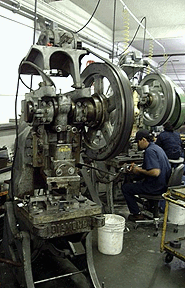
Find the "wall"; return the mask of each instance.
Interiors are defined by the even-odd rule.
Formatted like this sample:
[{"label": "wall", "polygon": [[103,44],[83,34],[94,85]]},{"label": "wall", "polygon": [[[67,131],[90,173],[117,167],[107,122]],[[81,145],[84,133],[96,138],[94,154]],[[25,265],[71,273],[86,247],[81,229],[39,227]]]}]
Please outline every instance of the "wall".
[{"label": "wall", "polygon": [[[0,90],[0,123],[5,123],[9,122],[9,118],[15,118],[15,98],[17,82],[18,74],[18,68],[21,61],[26,54],[29,48],[33,41],[33,25],[32,21],[5,9],[0,6],[0,16],[1,38],[1,46],[0,61],[1,65],[0,74],[0,83],[1,81]],[[18,106],[18,110],[20,114],[20,103],[23,98],[25,91],[24,86],[20,87]]]}]

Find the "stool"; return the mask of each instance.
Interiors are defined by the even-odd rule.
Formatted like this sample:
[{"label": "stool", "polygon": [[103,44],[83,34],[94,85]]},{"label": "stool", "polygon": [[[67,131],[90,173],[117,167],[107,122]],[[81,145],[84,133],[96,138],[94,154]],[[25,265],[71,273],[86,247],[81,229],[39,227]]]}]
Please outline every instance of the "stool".
[{"label": "stool", "polygon": [[136,223],[135,228],[139,227],[138,226],[138,224],[150,224],[150,223],[154,224],[155,228],[155,232],[154,232],[153,236],[158,236],[158,232],[159,224],[162,220],[163,221],[159,216],[159,201],[165,199],[161,196],[163,195],[154,195],[140,194],[137,200],[136,201],[140,203],[143,203],[143,198],[148,200],[150,201],[151,199],[153,203],[153,207],[152,216],[145,215],[149,218],[148,219],[142,220],[136,220],[135,223]]},{"label": "stool", "polygon": [[148,200],[152,200],[153,204],[153,209],[152,214],[153,212],[153,218],[159,218],[159,202],[160,200],[164,200],[165,199],[161,196],[163,195],[152,195],[140,194],[139,196],[140,198],[144,198]]},{"label": "stool", "polygon": [[[137,201],[141,203],[142,202],[138,200],[143,198],[148,200],[152,200],[154,204],[153,213],[153,219],[139,220],[135,220],[136,224],[143,223],[154,223],[156,228],[156,231],[158,231],[159,221],[160,223],[159,214],[159,201],[164,199],[162,196],[162,195],[140,194]],[[182,183],[182,178],[184,170],[184,164],[180,163],[182,164],[178,164],[178,166],[174,168],[172,168],[172,172],[168,182],[168,188],[171,187],[180,186]],[[155,233],[154,236],[157,236],[158,234],[159,233]]]}]

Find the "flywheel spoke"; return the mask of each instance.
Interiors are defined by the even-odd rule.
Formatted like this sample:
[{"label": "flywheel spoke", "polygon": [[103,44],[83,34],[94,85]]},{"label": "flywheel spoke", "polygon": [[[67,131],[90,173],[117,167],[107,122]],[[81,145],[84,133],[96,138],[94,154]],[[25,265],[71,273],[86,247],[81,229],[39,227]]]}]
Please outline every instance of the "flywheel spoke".
[{"label": "flywheel spoke", "polygon": [[109,142],[113,132],[113,128],[111,124],[112,123],[106,122],[105,122],[101,128],[102,133],[106,142],[106,144],[109,144]]},{"label": "flywheel spoke", "polygon": [[101,75],[95,75],[94,78],[94,93],[102,94],[104,90],[103,76]]},{"label": "flywheel spoke", "polygon": [[107,104],[108,108],[107,109],[108,113],[110,113],[114,110],[116,109],[115,96],[114,94],[112,95],[111,96],[107,98]]}]

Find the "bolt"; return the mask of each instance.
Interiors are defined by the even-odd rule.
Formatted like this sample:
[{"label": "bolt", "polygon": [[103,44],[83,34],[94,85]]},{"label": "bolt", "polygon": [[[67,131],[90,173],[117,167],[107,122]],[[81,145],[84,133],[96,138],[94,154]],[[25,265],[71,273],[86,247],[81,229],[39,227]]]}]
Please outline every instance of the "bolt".
[{"label": "bolt", "polygon": [[88,119],[86,117],[82,117],[82,121],[84,122]]},{"label": "bolt", "polygon": [[63,131],[62,130],[62,129],[61,125],[57,125],[56,127],[56,131],[59,132]]},{"label": "bolt", "polygon": [[68,173],[71,175],[73,175],[75,171],[74,167],[71,167],[68,169]]},{"label": "bolt", "polygon": [[78,131],[76,127],[72,127],[72,132],[75,133]]},{"label": "bolt", "polygon": [[69,125],[67,125],[67,131],[71,131],[71,126]]},{"label": "bolt", "polygon": [[58,168],[56,171],[56,175],[59,176],[63,175],[62,174],[62,169]]}]

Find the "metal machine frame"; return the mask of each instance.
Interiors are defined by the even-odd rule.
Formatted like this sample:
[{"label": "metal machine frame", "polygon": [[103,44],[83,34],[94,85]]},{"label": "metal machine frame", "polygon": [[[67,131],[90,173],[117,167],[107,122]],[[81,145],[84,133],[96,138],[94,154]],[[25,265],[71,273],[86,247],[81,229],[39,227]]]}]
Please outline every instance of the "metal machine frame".
[{"label": "metal machine frame", "polygon": [[[46,36],[41,34],[37,45],[33,45],[28,53],[19,66],[19,79],[23,74],[41,76],[41,81],[37,90],[30,89],[22,103],[22,112],[17,130],[14,159],[12,169],[11,181],[9,194],[11,198],[5,204],[5,219],[3,241],[6,256],[17,265],[13,268],[20,286],[31,288],[40,283],[62,278],[71,274],[73,278],[76,274],[89,275],[82,282],[82,287],[100,287],[93,263],[91,241],[91,235],[94,227],[100,227],[104,225],[101,203],[95,190],[90,189],[91,197],[95,202],[89,199],[81,193],[81,181],[83,173],[79,167],[86,165],[85,160],[103,160],[113,158],[123,150],[129,139],[133,123],[133,103],[131,86],[126,74],[118,67],[108,61],[90,64],[80,75],[81,59],[90,52],[82,48],[80,43],[69,32],[54,32]],[[64,275],[56,275],[47,279],[41,279],[35,276],[34,263],[43,251],[48,251],[62,262],[65,257],[77,268]],[[57,93],[53,77],[67,77],[71,75],[74,83],[67,93]],[[83,252],[78,253],[75,248],[77,242]],[[105,92],[105,81],[108,82],[108,93]]]}]

